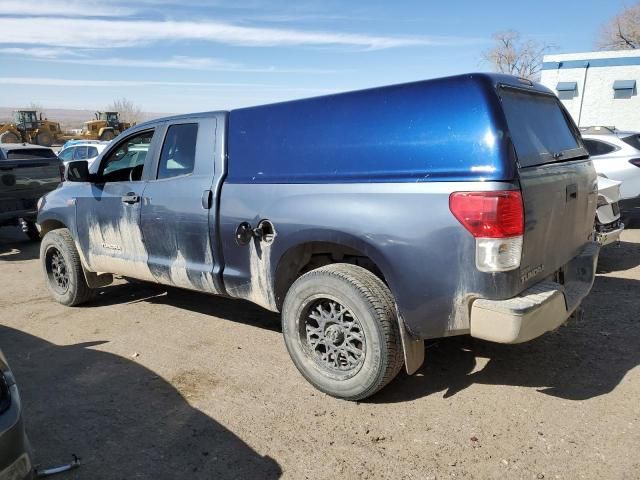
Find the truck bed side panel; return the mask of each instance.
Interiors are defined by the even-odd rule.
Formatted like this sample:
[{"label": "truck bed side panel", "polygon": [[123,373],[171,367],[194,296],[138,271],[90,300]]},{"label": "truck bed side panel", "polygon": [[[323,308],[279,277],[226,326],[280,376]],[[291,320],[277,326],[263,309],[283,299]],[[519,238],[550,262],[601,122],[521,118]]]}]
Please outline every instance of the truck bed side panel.
[{"label": "truck bed side panel", "polygon": [[[252,301],[275,311],[281,299],[275,298],[273,282],[280,259],[289,249],[308,242],[326,242],[350,247],[373,260],[381,270],[395,297],[403,319],[412,333],[423,338],[432,338],[468,330],[467,301],[478,296],[489,298],[509,298],[521,288],[517,273],[490,276],[475,269],[475,240],[448,211],[449,192],[467,189],[485,190],[514,188],[513,184],[494,182],[437,183],[331,184],[265,184],[257,185],[227,184],[223,185],[220,224],[224,247],[225,266],[223,276],[226,289],[230,295]],[[246,220],[255,226],[260,219],[269,219],[275,226],[277,237],[269,247],[255,241],[243,246],[232,241],[237,225]]]}]

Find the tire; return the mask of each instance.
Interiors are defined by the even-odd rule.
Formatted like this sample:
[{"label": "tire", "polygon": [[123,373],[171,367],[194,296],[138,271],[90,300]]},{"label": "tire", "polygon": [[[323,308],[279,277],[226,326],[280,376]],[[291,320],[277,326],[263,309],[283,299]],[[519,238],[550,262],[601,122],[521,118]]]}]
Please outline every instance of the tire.
[{"label": "tire", "polygon": [[27,229],[26,234],[30,240],[34,241],[38,241],[41,239],[40,234],[36,226],[35,222],[28,221],[27,224]]},{"label": "tire", "polygon": [[67,228],[53,230],[47,233],[42,240],[40,250],[40,259],[48,289],[56,301],[64,305],[71,306],[79,305],[89,300],[95,292],[87,285],[80,259],[71,235]]},{"label": "tire", "polygon": [[294,364],[305,378],[319,390],[332,396],[348,400],[360,400],[371,396],[390,382],[398,373],[402,367],[404,359],[394,299],[386,285],[372,273],[360,267],[349,264],[331,264],[306,273],[296,280],[286,295],[282,312],[282,321],[284,341]]},{"label": "tire", "polygon": [[49,147],[52,145],[53,141],[51,134],[45,131],[41,132],[39,132],[36,136],[36,144],[43,146]]},{"label": "tire", "polygon": [[6,143],[4,144],[15,143],[21,143],[19,137],[14,133],[10,131],[7,131],[1,134],[0,135],[0,143]]},{"label": "tire", "polygon": [[110,130],[106,130],[108,131],[104,131],[100,137],[100,140],[103,141],[109,141],[115,138],[114,132]]}]

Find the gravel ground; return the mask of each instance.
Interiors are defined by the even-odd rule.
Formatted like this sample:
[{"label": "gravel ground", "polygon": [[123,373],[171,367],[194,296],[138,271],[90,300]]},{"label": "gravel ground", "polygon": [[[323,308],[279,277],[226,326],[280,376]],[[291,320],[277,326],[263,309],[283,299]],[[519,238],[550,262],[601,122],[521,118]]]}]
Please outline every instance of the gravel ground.
[{"label": "gravel ground", "polygon": [[426,363],[416,376],[401,375],[374,398],[357,404],[336,400],[317,392],[301,378],[289,359],[281,337],[278,316],[246,303],[145,284],[122,283],[105,288],[97,300],[80,308],[67,308],[53,302],[45,289],[37,258],[39,246],[25,241],[15,229],[0,228],[0,345],[9,359],[21,387],[27,423],[37,462],[48,465],[67,461],[76,453],[84,465],[59,479],[129,479],[416,478],[544,478],[549,479],[640,478],[640,325],[638,316],[640,284],[640,228],[626,231],[619,246],[608,247],[601,253],[600,272],[586,304],[586,318],[523,346],[495,345],[465,337],[451,338],[428,345]]}]

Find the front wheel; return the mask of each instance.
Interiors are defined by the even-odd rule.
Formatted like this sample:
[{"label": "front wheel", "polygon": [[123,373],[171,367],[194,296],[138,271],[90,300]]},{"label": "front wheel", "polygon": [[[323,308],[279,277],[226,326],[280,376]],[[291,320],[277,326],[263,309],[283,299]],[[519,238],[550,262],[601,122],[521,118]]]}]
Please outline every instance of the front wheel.
[{"label": "front wheel", "polygon": [[104,131],[100,137],[100,140],[103,141],[109,141],[116,137],[115,136],[114,132],[110,130],[106,130],[108,131]]},{"label": "front wheel", "polygon": [[14,133],[10,131],[5,131],[4,133],[0,134],[0,143],[20,143],[20,137]]},{"label": "front wheel", "polygon": [[363,268],[349,264],[332,264],[306,273],[295,282],[287,293],[283,307],[282,319],[284,340],[293,362],[304,377],[318,389],[332,396],[349,400],[359,400],[369,397],[385,386],[397,375],[403,364],[403,355],[400,335],[394,300],[388,288],[378,277]]},{"label": "front wheel", "polygon": [[76,249],[75,244],[68,229],[64,228],[48,232],[42,240],[40,250],[40,258],[48,289],[56,301],[66,306],[75,306],[85,302],[91,298],[93,290],[87,285],[79,255]]},{"label": "front wheel", "polygon": [[50,147],[53,143],[53,139],[50,133],[45,131],[41,131],[43,132],[39,132],[36,136],[36,144],[43,146]]}]

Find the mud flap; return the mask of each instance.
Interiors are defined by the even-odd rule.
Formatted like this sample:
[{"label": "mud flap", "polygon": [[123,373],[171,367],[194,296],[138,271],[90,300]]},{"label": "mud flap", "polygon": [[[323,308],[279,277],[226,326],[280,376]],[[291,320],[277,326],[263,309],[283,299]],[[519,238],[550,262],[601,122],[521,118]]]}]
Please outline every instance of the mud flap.
[{"label": "mud flap", "polygon": [[113,282],[113,275],[109,273],[98,274],[98,273],[87,271],[84,267],[83,269],[84,273],[87,284],[91,289],[100,288],[108,285]]},{"label": "mud flap", "polygon": [[398,311],[397,315],[400,333],[402,342],[406,372],[410,375],[414,374],[422,365],[424,362],[425,355],[424,340],[420,339],[416,339],[410,335],[405,326],[404,321]]}]

